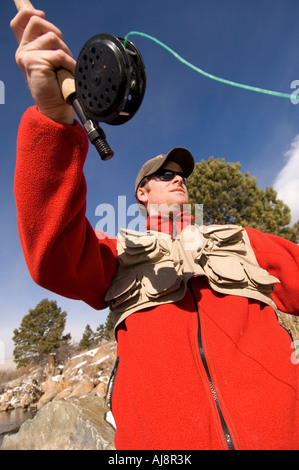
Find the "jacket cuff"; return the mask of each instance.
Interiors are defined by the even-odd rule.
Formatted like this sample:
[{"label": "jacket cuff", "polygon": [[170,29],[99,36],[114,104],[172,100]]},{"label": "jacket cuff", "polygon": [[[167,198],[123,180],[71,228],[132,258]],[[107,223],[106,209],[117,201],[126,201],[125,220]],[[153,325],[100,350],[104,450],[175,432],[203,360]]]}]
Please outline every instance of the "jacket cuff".
[{"label": "jacket cuff", "polygon": [[26,110],[22,118],[19,129],[18,142],[22,142],[22,149],[18,145],[18,150],[23,150],[32,151],[37,145],[39,147],[38,140],[44,140],[46,144],[56,147],[59,142],[63,142],[63,147],[68,144],[72,147],[76,147],[85,160],[88,149],[89,143],[85,130],[79,122],[75,119],[73,124],[59,123],[40,113],[36,105]]}]

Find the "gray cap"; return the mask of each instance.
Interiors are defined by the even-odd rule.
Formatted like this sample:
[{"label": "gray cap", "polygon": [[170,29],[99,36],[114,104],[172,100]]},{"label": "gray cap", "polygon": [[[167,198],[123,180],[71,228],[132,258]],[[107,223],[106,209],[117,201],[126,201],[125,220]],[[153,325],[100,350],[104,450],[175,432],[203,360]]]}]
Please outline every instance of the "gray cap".
[{"label": "gray cap", "polygon": [[142,167],[136,179],[135,184],[135,194],[141,182],[145,177],[150,175],[154,173],[164,165],[168,161],[172,161],[176,163],[180,166],[185,177],[190,176],[193,171],[194,167],[194,160],[193,156],[190,151],[185,148],[181,147],[176,147],[171,150],[165,155],[159,155],[147,161]]}]

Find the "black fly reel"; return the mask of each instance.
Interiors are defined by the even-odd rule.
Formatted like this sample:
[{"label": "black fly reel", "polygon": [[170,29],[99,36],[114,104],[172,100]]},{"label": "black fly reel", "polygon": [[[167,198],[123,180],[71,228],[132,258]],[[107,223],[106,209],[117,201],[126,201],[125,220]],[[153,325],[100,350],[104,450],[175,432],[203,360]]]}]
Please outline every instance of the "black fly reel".
[{"label": "black fly reel", "polygon": [[[73,104],[81,121],[83,116],[88,120],[83,124],[86,129],[90,139],[94,139],[95,131],[97,128],[101,138],[107,146],[104,133],[96,122],[104,122],[111,125],[117,125],[124,124],[132,118],[140,107],[144,96],[146,84],[146,74],[143,60],[137,48],[130,41],[126,40],[126,47],[124,38],[117,38],[109,34],[98,34],[89,39],[83,47],[78,58],[75,73],[76,101],[80,108],[79,114],[73,102]],[[107,159],[114,155],[112,151],[100,149],[98,143],[93,141],[100,153],[103,159]]]},{"label": "black fly reel", "polygon": [[124,48],[124,38],[117,38],[108,34],[98,34],[90,39],[83,47],[78,57],[75,75],[77,97],[90,117],[99,121],[115,125],[123,124],[133,117],[140,105],[144,96],[146,81],[145,67],[141,56],[138,50],[131,42],[127,41]]}]

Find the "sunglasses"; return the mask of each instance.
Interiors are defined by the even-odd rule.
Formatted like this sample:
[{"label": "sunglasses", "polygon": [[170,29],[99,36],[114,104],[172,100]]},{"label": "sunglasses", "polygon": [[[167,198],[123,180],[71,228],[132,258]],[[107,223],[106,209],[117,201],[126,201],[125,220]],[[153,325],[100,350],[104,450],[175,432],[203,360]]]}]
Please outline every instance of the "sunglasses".
[{"label": "sunglasses", "polygon": [[167,169],[161,169],[156,172],[144,178],[145,179],[141,182],[140,187],[143,187],[149,180],[153,178],[157,180],[166,181],[170,181],[174,179],[176,175],[180,176],[182,179],[185,186],[187,186],[187,177],[185,177],[183,173]]}]

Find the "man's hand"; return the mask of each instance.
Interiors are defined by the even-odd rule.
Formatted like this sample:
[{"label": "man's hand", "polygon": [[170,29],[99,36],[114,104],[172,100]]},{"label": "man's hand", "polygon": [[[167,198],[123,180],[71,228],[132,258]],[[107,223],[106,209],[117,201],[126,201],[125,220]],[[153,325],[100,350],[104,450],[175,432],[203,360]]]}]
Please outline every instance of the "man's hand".
[{"label": "man's hand", "polygon": [[64,42],[62,34],[59,29],[49,22],[45,20],[45,13],[39,10],[22,9],[11,22],[11,27],[19,44],[16,54],[16,61],[23,72],[30,90],[33,98],[38,107],[39,111],[55,121],[72,124],[74,120],[74,111],[72,107],[66,103],[62,96],[56,76],[56,69],[63,68],[74,74],[76,63],[70,51]]}]

